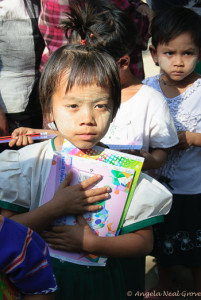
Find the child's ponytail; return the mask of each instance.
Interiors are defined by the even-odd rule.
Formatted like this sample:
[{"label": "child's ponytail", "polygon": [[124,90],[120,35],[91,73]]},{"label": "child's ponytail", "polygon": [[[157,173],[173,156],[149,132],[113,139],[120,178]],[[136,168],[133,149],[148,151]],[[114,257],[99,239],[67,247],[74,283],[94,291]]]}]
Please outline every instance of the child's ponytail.
[{"label": "child's ponytail", "polygon": [[80,44],[95,47],[99,49],[103,48],[114,57],[116,61],[124,55],[126,54],[130,54],[134,47],[135,46],[137,34],[135,25],[128,15],[114,5],[103,0],[85,0],[87,1],[78,0],[70,2],[70,12],[66,13],[66,19],[61,24],[61,25],[70,44]]},{"label": "child's ponytail", "polygon": [[[96,46],[92,44],[94,44],[95,40],[100,36],[98,34],[94,32],[94,28],[93,28],[95,24],[100,23],[100,19],[97,18],[97,14],[99,9],[98,5],[93,3],[92,1],[87,1],[84,3],[78,0],[71,3],[70,4],[70,12],[66,12],[67,19],[62,21],[61,26],[64,29],[65,35],[70,44],[79,44],[79,41],[82,45],[82,42],[87,40],[87,44],[91,46]],[[93,43],[92,41],[92,36],[94,41]]]}]

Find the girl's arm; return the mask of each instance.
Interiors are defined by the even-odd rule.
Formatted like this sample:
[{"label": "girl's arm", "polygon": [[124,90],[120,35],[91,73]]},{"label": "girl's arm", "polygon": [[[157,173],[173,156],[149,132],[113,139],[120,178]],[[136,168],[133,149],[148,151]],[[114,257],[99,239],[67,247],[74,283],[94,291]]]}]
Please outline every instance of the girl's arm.
[{"label": "girl's arm", "polygon": [[179,141],[178,145],[176,147],[177,149],[184,150],[190,147],[191,146],[201,147],[201,133],[192,132],[186,131],[178,131],[178,135]]},{"label": "girl's arm", "polygon": [[68,225],[60,226],[54,226],[51,231],[43,233],[42,236],[49,245],[53,248],[59,250],[75,252],[82,251],[99,255],[115,257],[128,257],[144,255],[150,253],[153,247],[153,236],[152,227],[147,227],[143,229],[130,233],[114,237],[100,237],[95,234],[91,229],[83,217],[79,216],[77,219],[77,224],[73,226]]},{"label": "girl's arm", "polygon": [[24,213],[17,214],[11,211],[3,209],[1,210],[1,214],[14,220],[15,221],[33,229],[34,231],[39,232],[43,231],[46,228],[56,219],[62,216],[69,215],[75,215],[84,213],[88,211],[96,211],[103,207],[99,205],[93,205],[98,201],[107,199],[109,196],[110,188],[108,187],[99,188],[86,190],[102,178],[100,175],[96,175],[90,178],[83,181],[79,184],[71,186],[69,186],[72,178],[72,172],[70,171],[67,175],[63,182],[61,183],[54,196],[50,201],[39,207],[31,211]]},{"label": "girl's arm", "polygon": [[146,150],[141,150],[141,154],[145,159],[142,170],[148,170],[155,169],[159,168],[163,166],[167,158],[167,150],[165,149],[153,149],[149,152],[145,151]]}]

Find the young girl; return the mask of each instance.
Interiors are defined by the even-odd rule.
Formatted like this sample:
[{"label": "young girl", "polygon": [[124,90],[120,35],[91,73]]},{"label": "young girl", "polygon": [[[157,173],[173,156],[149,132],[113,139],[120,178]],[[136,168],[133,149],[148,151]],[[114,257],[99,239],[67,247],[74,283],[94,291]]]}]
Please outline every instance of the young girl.
[{"label": "young girl", "polygon": [[[102,1],[100,7],[97,6],[99,2],[87,4],[87,0],[84,6],[75,5],[71,7],[71,13],[68,13],[68,19],[62,23],[71,44],[83,42],[87,45],[91,45],[105,49],[114,57],[119,69],[121,85],[121,105],[105,136],[101,141],[106,144],[135,144],[136,142],[142,145],[143,150],[141,152],[145,159],[143,170],[154,169],[162,166],[166,158],[166,149],[175,145],[178,141],[175,127],[167,104],[164,98],[157,92],[153,89],[141,84],[138,78],[132,74],[129,67],[130,61],[130,54],[135,47],[137,36],[136,28],[132,21],[125,13],[114,6]],[[140,291],[144,291],[145,265],[144,257],[139,258],[129,259],[125,258],[121,260],[121,264],[125,273],[126,291],[135,293]],[[154,219],[156,223],[161,221]]]},{"label": "young girl", "polygon": [[[43,240],[32,230],[22,225],[0,215],[0,241],[1,245],[0,250],[0,299],[9,299],[8,294],[14,299],[31,300],[54,300],[54,293],[57,289],[56,283],[53,274],[48,250]],[[19,293],[20,293],[22,297],[21,299]]]},{"label": "young girl", "polygon": [[187,8],[173,8],[155,17],[152,26],[152,46],[150,46],[150,51],[154,62],[160,66],[162,74],[146,79],[145,83],[160,92],[166,99],[174,119],[178,134],[179,144],[170,152],[167,162],[161,171],[161,178],[173,194],[173,205],[170,213],[165,219],[165,223],[156,228],[156,254],[158,263],[159,279],[159,284],[156,289],[162,289],[172,288],[172,281],[171,267],[178,264],[190,267],[192,268],[196,291],[200,291],[201,283],[201,255],[200,240],[201,224],[200,220],[201,198],[201,167],[200,163],[201,151],[201,108],[200,104],[201,84],[201,76],[194,72],[194,68],[196,64],[200,59],[201,39],[201,33],[199,29],[201,25],[200,17],[195,13]]},{"label": "young girl", "polygon": [[[60,135],[53,140],[35,144],[23,148],[18,151],[6,150],[0,156],[0,204],[3,214],[40,232],[46,228],[54,220],[60,216],[69,214],[74,215],[81,214],[87,210],[92,210],[92,206],[86,204],[108,198],[109,187],[105,187],[93,190],[85,190],[95,181],[100,180],[100,176],[95,179],[90,179],[78,185],[68,187],[69,177],[60,186],[53,199],[46,204],[38,207],[43,196],[52,161],[53,151],[61,149],[64,139],[67,139],[77,147],[83,149],[90,148],[97,144],[105,134],[120,104],[121,91],[116,62],[105,52],[98,51],[94,48],[77,45],[69,45],[56,50],[48,61],[41,76],[40,91],[41,102],[44,113],[49,115],[50,120],[56,124]],[[131,222],[139,224],[134,226],[128,226],[126,234],[115,237],[99,237],[93,233],[85,221],[80,217],[76,226],[58,226],[52,228],[51,232],[43,234],[46,239],[54,248],[73,251],[82,251],[111,257],[144,255],[150,252],[153,243],[152,230],[146,219],[152,215],[152,203],[148,203],[147,211],[143,205],[139,215],[131,217]],[[106,267],[89,267],[61,261],[57,259],[52,259],[53,267],[59,290],[55,299],[124,299],[125,293],[121,270],[117,258],[109,259]],[[162,211],[159,205],[153,211]],[[141,223],[147,223],[145,228],[141,229]],[[100,209],[100,205],[96,205],[93,210]]]}]

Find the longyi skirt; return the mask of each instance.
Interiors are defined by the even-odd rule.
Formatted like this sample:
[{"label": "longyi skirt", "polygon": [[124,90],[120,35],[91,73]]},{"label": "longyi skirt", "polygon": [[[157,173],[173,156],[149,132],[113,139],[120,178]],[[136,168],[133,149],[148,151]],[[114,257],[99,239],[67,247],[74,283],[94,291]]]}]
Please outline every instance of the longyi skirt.
[{"label": "longyi skirt", "polygon": [[164,223],[154,225],[154,238],[155,236],[154,249],[152,255],[156,257],[158,262],[159,263],[164,266],[183,265],[183,266],[192,267],[201,265],[201,194],[191,195],[179,195],[173,194],[173,204],[169,214],[164,218]]}]

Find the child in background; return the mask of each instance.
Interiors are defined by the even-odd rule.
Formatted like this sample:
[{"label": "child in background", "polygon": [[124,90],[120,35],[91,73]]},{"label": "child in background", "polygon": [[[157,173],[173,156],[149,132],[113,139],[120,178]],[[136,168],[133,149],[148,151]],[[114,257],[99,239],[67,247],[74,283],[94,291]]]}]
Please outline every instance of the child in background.
[{"label": "child in background", "polygon": [[[48,61],[43,71],[40,82],[40,98],[44,114],[49,115],[50,120],[56,124],[60,135],[53,140],[27,146],[18,151],[6,150],[0,156],[0,205],[3,214],[40,232],[48,227],[57,217],[69,214],[74,215],[83,214],[87,209],[87,204],[108,198],[110,189],[106,187],[93,190],[85,190],[96,181],[100,180],[100,176],[95,179],[91,178],[78,185],[66,187],[69,182],[69,176],[67,176],[66,182],[62,183],[51,201],[39,207],[42,198],[52,162],[53,150],[61,150],[63,143],[63,139],[67,139],[77,147],[83,149],[92,148],[105,134],[120,105],[121,90],[117,67],[116,63],[110,55],[93,48],[80,45],[68,45],[55,51]],[[125,298],[124,282],[118,260],[114,257],[145,255],[151,251],[153,243],[151,226],[147,224],[146,228],[140,228],[141,223],[134,215],[132,222],[138,222],[138,227],[134,232],[130,232],[128,227],[128,233],[115,237],[99,237],[92,231],[84,219],[80,216],[75,226],[54,226],[50,232],[44,233],[44,237],[54,248],[69,251],[80,251],[113,257],[108,259],[106,267],[89,267],[61,261],[57,259],[51,259],[58,286],[58,292],[55,299],[102,299],[121,300]],[[146,207],[142,206],[140,220],[144,219]],[[90,206],[91,210],[99,210],[101,205]],[[153,204],[149,203],[146,208],[150,211]],[[154,211],[162,209],[159,207]]]},{"label": "child in background", "polygon": [[[60,22],[65,19],[65,12],[70,11],[69,5],[76,2],[73,0],[42,0],[42,7],[39,20],[39,28],[46,44],[46,48],[45,49],[42,56],[41,66],[41,70],[42,70],[50,55],[52,53],[61,46],[66,45],[66,39],[63,31],[60,26]],[[132,62],[130,65],[133,74],[142,80],[144,77],[144,72],[142,55],[142,51],[147,49],[148,41],[150,34],[149,29],[153,15],[153,12],[145,2],[140,0],[136,0],[132,1],[128,0],[110,0],[107,2],[114,2],[120,9],[125,10],[135,23],[139,34],[138,45],[131,53],[131,57]],[[86,1],[82,0],[83,4]]]},{"label": "child in background", "polygon": [[156,237],[155,254],[157,258],[158,271],[159,275],[159,283],[155,290],[166,290],[174,287],[172,280],[173,276],[171,267],[178,265],[188,266],[192,269],[196,292],[201,290],[201,246],[200,241],[201,223],[200,219],[201,201],[201,167],[200,163],[201,151],[201,77],[194,70],[196,63],[200,60],[201,42],[201,33],[199,29],[201,25],[200,17],[194,12],[186,8],[176,7],[161,13],[154,18],[152,26],[152,43],[150,50],[154,63],[160,66],[162,73],[153,77],[148,78],[143,82],[159,91],[165,97],[171,111],[178,132],[179,144],[169,154],[167,162],[160,171],[160,176],[166,186],[170,189],[173,194],[173,205],[169,215],[165,217],[165,223],[156,227],[155,233]]},{"label": "child in background", "polygon": [[[43,240],[34,232],[30,229],[22,225],[0,215],[0,245],[1,243],[0,252],[0,286],[2,284],[0,291],[0,296],[2,292],[4,292],[3,300],[10,291],[10,295],[14,295],[12,299],[33,300],[54,300],[54,293],[57,289],[56,283],[53,274],[48,249]],[[9,283],[4,275],[6,274],[10,281]],[[5,287],[5,282],[8,282],[7,289]],[[16,288],[17,289],[12,288],[11,282]],[[20,297],[19,292],[23,298],[17,298]]]}]

